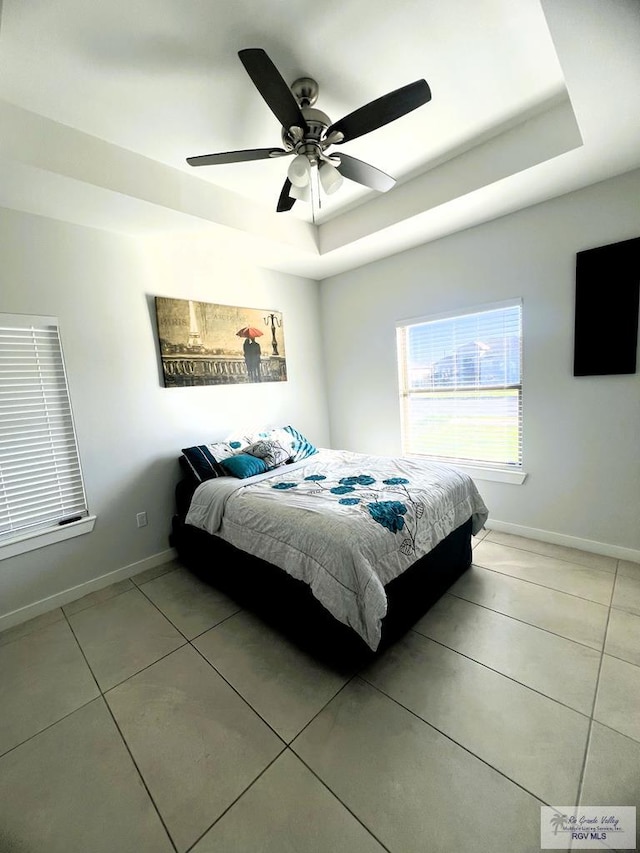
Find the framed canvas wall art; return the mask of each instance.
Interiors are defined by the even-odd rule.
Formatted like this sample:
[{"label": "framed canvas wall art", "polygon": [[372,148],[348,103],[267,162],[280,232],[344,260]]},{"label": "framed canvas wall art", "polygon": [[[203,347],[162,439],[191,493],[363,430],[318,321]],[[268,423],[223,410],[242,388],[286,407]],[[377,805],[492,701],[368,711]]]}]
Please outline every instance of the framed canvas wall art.
[{"label": "framed canvas wall art", "polygon": [[156,317],[165,387],[174,387],[286,381],[287,377],[283,322],[281,312],[264,309],[250,308],[163,297],[155,297]]}]

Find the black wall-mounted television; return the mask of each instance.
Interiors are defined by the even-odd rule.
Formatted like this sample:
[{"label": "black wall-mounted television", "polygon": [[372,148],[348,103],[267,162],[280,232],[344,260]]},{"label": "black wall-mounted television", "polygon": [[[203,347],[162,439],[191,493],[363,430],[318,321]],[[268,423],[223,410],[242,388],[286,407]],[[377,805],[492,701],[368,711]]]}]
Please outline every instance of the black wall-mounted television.
[{"label": "black wall-mounted television", "polygon": [[632,374],[636,372],[639,304],[640,300],[640,237],[576,253],[576,278],[574,357],[574,376]]}]

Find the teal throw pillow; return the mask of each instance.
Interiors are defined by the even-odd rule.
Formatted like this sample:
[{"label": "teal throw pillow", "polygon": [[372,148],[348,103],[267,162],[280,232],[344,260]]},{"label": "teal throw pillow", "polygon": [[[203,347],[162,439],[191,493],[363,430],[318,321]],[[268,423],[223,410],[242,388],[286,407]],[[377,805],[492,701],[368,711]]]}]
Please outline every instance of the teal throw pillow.
[{"label": "teal throw pillow", "polygon": [[233,456],[223,459],[220,464],[228,475],[243,479],[263,473],[267,470],[267,465],[263,459],[243,453],[240,453]]}]

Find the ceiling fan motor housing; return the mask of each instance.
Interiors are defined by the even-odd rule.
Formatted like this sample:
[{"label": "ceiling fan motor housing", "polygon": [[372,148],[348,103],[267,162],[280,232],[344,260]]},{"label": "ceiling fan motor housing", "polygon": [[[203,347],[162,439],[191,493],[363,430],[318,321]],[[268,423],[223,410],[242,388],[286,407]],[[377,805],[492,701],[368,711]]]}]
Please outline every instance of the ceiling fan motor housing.
[{"label": "ceiling fan motor housing", "polygon": [[296,150],[300,153],[312,154],[321,152],[321,140],[326,130],[332,122],[325,113],[313,107],[317,100],[319,89],[318,83],[314,79],[307,77],[301,77],[292,83],[290,89],[298,104],[307,126],[301,137],[297,132],[292,133],[290,128],[283,127],[281,133],[282,142],[286,150]]},{"label": "ceiling fan motor housing", "polygon": [[330,126],[331,121],[325,113],[317,109],[310,107],[302,107],[301,111],[308,127],[304,132],[302,139],[293,134],[290,129],[282,127],[281,136],[284,147],[288,150],[292,150],[304,144],[315,146],[321,151],[321,140],[325,130]]}]

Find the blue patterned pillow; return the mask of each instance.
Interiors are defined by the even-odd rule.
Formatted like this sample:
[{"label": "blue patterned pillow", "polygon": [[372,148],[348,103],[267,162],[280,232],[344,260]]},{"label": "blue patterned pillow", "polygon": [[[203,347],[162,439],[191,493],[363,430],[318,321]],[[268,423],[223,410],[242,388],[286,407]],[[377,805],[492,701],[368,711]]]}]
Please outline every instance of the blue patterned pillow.
[{"label": "blue patterned pillow", "polygon": [[203,482],[209,479],[225,475],[225,472],[215,455],[214,450],[218,445],[201,445],[181,449],[187,464],[194,476],[199,482]]},{"label": "blue patterned pillow", "polygon": [[289,425],[284,427],[284,430],[290,434],[293,438],[292,445],[292,461],[297,461],[302,460],[318,452],[316,447],[302,434],[293,427]]},{"label": "blue patterned pillow", "polygon": [[221,464],[226,474],[242,479],[263,473],[267,470],[267,465],[263,459],[243,453],[240,453],[223,460]]}]

